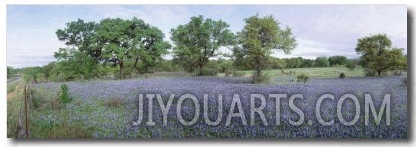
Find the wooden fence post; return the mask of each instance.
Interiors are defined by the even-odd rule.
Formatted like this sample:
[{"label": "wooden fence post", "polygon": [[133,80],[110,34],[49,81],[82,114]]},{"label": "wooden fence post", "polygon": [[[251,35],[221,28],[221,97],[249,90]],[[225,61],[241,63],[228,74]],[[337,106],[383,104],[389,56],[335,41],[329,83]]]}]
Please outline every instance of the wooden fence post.
[{"label": "wooden fence post", "polygon": [[28,86],[26,83],[24,90],[25,104],[25,123],[26,121],[25,126],[25,130],[26,138],[28,138],[28,118],[27,103],[27,86]]}]

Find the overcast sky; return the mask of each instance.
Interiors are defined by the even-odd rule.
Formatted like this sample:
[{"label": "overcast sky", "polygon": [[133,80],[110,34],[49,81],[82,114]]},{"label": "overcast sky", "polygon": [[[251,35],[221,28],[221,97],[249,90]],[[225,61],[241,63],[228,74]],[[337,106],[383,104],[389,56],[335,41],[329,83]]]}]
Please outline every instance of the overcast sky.
[{"label": "overcast sky", "polygon": [[342,55],[351,58],[358,57],[354,49],[358,38],[372,34],[383,33],[387,34],[393,42],[393,46],[403,48],[407,51],[407,10],[406,5],[7,5],[7,65],[15,67],[40,66],[55,60],[52,54],[61,47],[65,47],[63,42],[58,41],[55,34],[55,30],[65,28],[65,23],[76,20],[80,18],[86,21],[92,21],[99,22],[102,18],[115,17],[129,19],[135,16],[164,31],[167,41],[170,36],[169,31],[178,25],[187,23],[192,16],[200,15],[217,20],[221,19],[229,24],[231,29],[234,33],[240,31],[243,27],[245,18],[258,14],[262,16],[272,14],[282,25],[291,27],[299,45],[290,55],[286,55],[282,52],[276,52],[272,55],[280,58],[293,57],[315,58],[319,56],[325,56]]}]

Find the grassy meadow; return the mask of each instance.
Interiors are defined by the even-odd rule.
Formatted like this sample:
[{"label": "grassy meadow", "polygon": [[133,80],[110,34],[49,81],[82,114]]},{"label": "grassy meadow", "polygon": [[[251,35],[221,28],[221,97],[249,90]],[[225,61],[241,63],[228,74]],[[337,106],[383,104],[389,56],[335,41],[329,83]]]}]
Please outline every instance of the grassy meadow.
[{"label": "grassy meadow", "polygon": [[[333,138],[337,135],[346,134],[342,137],[363,138],[401,138],[406,137],[406,115],[402,112],[407,110],[406,105],[406,88],[403,84],[402,77],[389,76],[383,77],[363,77],[363,68],[356,68],[353,72],[344,67],[329,67],[325,68],[307,68],[285,69],[285,73],[290,71],[294,74],[283,74],[281,70],[265,70],[267,74],[271,75],[272,82],[265,85],[251,84],[249,78],[253,70],[238,71],[245,74],[241,77],[225,77],[224,73],[208,77],[196,77],[186,73],[167,72],[146,74],[136,78],[121,80],[102,80],[98,79],[87,81],[53,82],[33,84],[30,93],[33,98],[33,105],[28,109],[29,129],[29,138],[239,138],[243,137],[256,138]],[[310,99],[300,108],[305,108],[306,117],[313,117],[311,105],[320,93],[330,92],[337,96],[348,91],[359,96],[361,102],[363,93],[371,93],[377,98],[381,98],[382,93],[392,93],[395,100],[392,104],[392,116],[395,124],[387,131],[379,132],[386,125],[374,126],[366,126],[370,131],[364,131],[361,124],[354,127],[336,126],[328,128],[313,124],[313,129],[302,133],[300,130],[308,130],[311,126],[292,127],[288,125],[264,127],[260,125],[247,127],[242,126],[226,127],[221,126],[211,127],[198,123],[192,126],[183,126],[179,124],[174,116],[169,116],[169,127],[158,125],[152,127],[146,126],[133,126],[131,122],[137,119],[137,93],[159,92],[167,100],[167,94],[172,93],[192,92],[196,95],[200,93],[224,93],[228,99],[232,93],[260,93],[267,94],[277,91],[287,93],[301,93]],[[8,83],[7,114],[8,138],[25,138],[24,128],[23,89],[25,83],[21,79]],[[60,85],[68,84],[71,102],[64,104],[59,102]],[[310,82],[304,83],[294,83],[290,80],[303,73],[310,75]],[[155,122],[161,122],[160,111],[155,111]],[[342,71],[347,75],[345,79],[337,78]],[[292,114],[288,112],[281,116],[289,118]],[[353,110],[348,109],[346,115],[351,116]],[[19,116],[22,128],[18,132]],[[380,103],[376,102],[376,108],[380,108]],[[192,112],[185,111],[185,114],[192,115]],[[272,113],[266,113],[267,116],[273,117]],[[359,129],[358,133],[350,130]],[[395,136],[388,132],[396,132]],[[243,98],[244,102],[249,98]],[[160,109],[155,105],[155,109]],[[288,121],[283,119],[283,123]]]}]

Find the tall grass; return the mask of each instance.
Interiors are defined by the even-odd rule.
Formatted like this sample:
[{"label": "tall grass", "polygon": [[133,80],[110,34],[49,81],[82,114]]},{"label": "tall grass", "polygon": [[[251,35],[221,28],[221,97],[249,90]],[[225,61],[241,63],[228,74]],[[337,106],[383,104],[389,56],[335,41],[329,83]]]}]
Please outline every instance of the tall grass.
[{"label": "tall grass", "polygon": [[[29,138],[91,138],[95,128],[91,127],[85,127],[81,121],[71,120],[71,117],[77,112],[73,110],[69,110],[59,101],[58,94],[59,92],[57,90],[45,89],[39,89],[32,87],[31,91],[33,107],[28,107],[28,118]],[[21,138],[25,137],[24,131],[25,129],[25,125],[24,116],[21,120],[21,125],[22,127],[20,132],[16,132],[16,128],[17,129],[20,111],[22,111],[23,116],[25,112],[20,109],[24,108],[24,99],[23,90],[24,86],[16,86],[15,92],[14,96],[7,99],[7,138],[14,138],[16,137]]]}]

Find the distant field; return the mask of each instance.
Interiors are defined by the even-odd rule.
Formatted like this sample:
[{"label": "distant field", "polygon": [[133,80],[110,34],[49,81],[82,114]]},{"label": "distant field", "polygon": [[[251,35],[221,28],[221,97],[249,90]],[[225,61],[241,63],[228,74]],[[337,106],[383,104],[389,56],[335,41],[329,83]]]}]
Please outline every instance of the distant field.
[{"label": "distant field", "polygon": [[[341,66],[339,67],[329,67],[309,68],[298,68],[284,69],[284,72],[287,73],[291,71],[295,73],[294,75],[284,74],[283,75],[280,69],[273,69],[265,70],[265,72],[269,74],[272,77],[287,76],[291,77],[295,77],[295,75],[299,75],[304,73],[310,77],[321,78],[330,78],[339,77],[339,76],[342,72],[346,74],[347,77],[362,77],[364,76],[363,71],[364,73],[364,69],[360,67],[358,67],[354,70],[352,71],[347,68]],[[241,71],[244,72],[247,77],[251,75],[253,72],[253,70],[245,70]],[[224,77],[224,74],[220,75]]]}]

